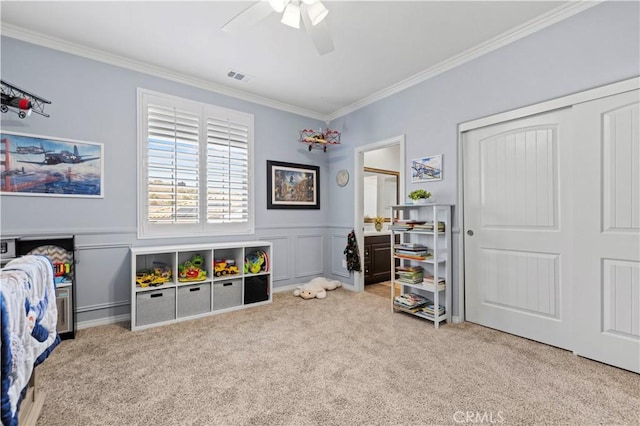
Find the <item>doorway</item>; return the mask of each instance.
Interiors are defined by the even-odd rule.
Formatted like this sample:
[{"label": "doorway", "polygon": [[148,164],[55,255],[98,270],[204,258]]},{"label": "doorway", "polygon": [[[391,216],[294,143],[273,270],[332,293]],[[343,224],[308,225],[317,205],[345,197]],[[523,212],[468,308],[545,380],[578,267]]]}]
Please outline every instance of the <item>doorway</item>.
[{"label": "doorway", "polygon": [[[359,147],[354,150],[354,175],[355,190],[354,227],[364,271],[355,273],[354,278],[354,286],[356,291],[363,291],[365,287],[365,281],[368,271],[367,267],[372,260],[373,250],[365,252],[365,235],[379,236],[386,235],[390,237],[389,225],[391,220],[390,215],[390,199],[404,200],[404,176],[405,136],[401,135]],[[398,192],[394,197],[384,190],[391,187],[385,173],[380,173],[380,177],[375,180],[381,182],[380,192],[376,188],[376,196],[372,195],[373,187],[368,186],[373,184],[371,169],[397,173],[396,182],[394,186]],[[384,212],[389,210],[389,220],[383,222],[383,227],[381,231],[376,231],[374,222],[370,212],[366,214],[370,217],[365,220],[365,195],[368,207],[376,216],[385,217]],[[379,258],[376,263],[386,262],[390,267],[392,261],[389,250],[386,257],[383,246],[376,246],[376,252]]]}]

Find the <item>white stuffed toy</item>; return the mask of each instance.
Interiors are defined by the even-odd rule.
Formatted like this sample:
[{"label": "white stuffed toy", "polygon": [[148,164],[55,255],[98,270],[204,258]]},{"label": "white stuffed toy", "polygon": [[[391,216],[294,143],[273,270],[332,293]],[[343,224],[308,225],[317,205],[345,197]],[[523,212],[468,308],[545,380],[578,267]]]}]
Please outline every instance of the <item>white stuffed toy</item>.
[{"label": "white stuffed toy", "polygon": [[318,277],[313,279],[307,284],[297,287],[293,294],[294,296],[298,296],[304,299],[311,299],[316,298],[321,299],[326,298],[327,294],[326,291],[335,289],[342,286],[342,283],[336,280],[330,280],[323,277]]}]

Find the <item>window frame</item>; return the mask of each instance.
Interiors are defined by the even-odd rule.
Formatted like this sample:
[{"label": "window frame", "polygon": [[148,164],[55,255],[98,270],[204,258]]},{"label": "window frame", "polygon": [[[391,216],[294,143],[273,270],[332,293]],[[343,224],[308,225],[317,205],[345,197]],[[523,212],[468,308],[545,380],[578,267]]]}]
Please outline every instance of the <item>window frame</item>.
[{"label": "window frame", "polygon": [[[137,88],[137,124],[138,128],[137,143],[137,233],[139,239],[239,235],[255,233],[254,171],[254,116],[251,114],[201,102],[140,88]],[[191,113],[197,114],[199,118],[198,136],[199,154],[199,221],[195,223],[183,223],[161,224],[153,223],[148,220],[148,167],[147,152],[148,130],[147,121],[149,104],[167,108],[174,108]],[[247,126],[247,222],[208,223],[207,206],[207,160],[208,148],[207,121],[210,118],[240,123]]]}]

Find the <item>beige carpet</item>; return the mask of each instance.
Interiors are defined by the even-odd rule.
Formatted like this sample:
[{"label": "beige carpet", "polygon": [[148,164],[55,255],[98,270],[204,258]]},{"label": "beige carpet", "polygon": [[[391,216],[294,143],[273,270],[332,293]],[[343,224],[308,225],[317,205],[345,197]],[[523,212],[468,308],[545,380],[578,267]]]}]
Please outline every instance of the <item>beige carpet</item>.
[{"label": "beige carpet", "polygon": [[460,424],[460,420],[514,424],[629,425],[640,422],[640,376],[579,357],[568,352],[472,324],[446,325],[435,331],[430,322],[401,313],[392,313],[386,298],[339,289],[328,293],[325,300],[303,300],[288,293],[276,294],[272,305],[136,332],[129,331],[126,324],[82,329],[74,341],[65,341],[40,368],[40,384],[49,392],[38,425],[395,425]]}]

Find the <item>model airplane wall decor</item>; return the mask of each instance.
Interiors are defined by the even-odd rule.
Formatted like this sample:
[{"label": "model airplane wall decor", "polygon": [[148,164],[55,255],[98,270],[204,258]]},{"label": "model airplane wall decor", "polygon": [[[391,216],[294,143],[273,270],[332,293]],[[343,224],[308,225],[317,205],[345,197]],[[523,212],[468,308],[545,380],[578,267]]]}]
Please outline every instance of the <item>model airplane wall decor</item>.
[{"label": "model airplane wall decor", "polygon": [[39,96],[29,92],[3,80],[0,80],[1,90],[1,101],[0,110],[3,114],[7,112],[11,109],[18,114],[19,118],[23,119],[31,114],[33,112],[48,118],[50,116],[44,112],[44,105],[52,102]]},{"label": "model airplane wall decor", "polygon": [[322,149],[325,153],[327,150],[327,146],[330,145],[340,144],[341,133],[336,130],[332,131],[328,129],[323,132],[321,128],[320,131],[317,131],[304,129],[298,133],[300,133],[300,137],[299,142],[305,143],[309,144],[308,149],[310,151],[315,148]]}]

